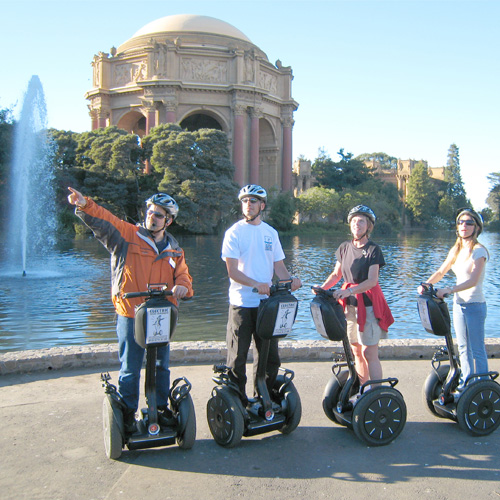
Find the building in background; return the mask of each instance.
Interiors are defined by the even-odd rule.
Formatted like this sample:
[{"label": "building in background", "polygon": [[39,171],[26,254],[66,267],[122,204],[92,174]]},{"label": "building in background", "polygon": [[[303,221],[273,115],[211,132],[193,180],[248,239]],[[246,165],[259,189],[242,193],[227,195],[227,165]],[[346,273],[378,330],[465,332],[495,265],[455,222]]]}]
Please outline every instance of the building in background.
[{"label": "building in background", "polygon": [[298,107],[291,94],[292,72],[291,67],[282,65],[279,60],[271,65],[265,53],[237,28],[223,21],[205,16],[175,15],[162,18],[147,24],[116,49],[112,48],[110,53],[99,52],[93,59],[93,88],[84,95],[88,101],[93,130],[114,125],[143,137],[157,124],[175,123],[188,130],[211,128],[222,130],[227,134],[235,171],[234,180],[241,185],[249,183],[260,184],[266,188],[276,187],[286,191],[292,191],[292,139],[293,113]]}]

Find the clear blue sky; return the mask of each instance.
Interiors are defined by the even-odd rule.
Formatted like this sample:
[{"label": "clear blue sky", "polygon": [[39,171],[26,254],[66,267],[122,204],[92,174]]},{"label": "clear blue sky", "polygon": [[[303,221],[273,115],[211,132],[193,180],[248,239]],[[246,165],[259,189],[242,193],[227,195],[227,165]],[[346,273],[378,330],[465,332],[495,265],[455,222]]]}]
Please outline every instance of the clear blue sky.
[{"label": "clear blue sky", "polygon": [[122,0],[52,1],[0,0],[1,23],[0,40],[2,66],[0,90],[0,108],[16,105],[15,112],[19,111],[29,79],[35,74],[39,76],[45,89],[50,127],[81,132],[91,128],[84,94],[91,86],[93,54],[121,44],[147,23],[164,16],[176,14],[195,14],[213,16],[234,25],[264,51],[272,63],[279,59],[294,70],[293,97],[300,104],[295,116],[293,159],[301,155],[313,160],[322,147],[336,160],[339,148],[354,154],[381,152],[403,159],[426,159],[431,167],[445,166],[449,144],[456,143],[460,151],[460,163],[466,190],[476,209],[483,208],[489,188],[487,174],[500,171],[498,151],[500,112],[500,2],[496,0],[404,1],[269,0],[135,1]]}]

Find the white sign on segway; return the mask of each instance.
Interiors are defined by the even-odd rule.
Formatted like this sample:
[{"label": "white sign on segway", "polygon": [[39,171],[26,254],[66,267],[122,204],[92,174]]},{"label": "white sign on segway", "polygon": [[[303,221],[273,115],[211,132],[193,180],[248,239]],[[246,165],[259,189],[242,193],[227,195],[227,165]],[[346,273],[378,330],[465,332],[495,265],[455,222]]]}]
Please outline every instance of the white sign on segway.
[{"label": "white sign on segway", "polygon": [[297,302],[280,302],[278,310],[274,329],[273,336],[283,336],[287,335],[291,333],[295,318],[295,314],[297,306]]},{"label": "white sign on segway", "polygon": [[422,324],[424,328],[425,329],[429,332],[433,332],[427,301],[419,299],[417,299],[417,305],[420,318]]},{"label": "white sign on segway", "polygon": [[170,307],[161,307],[157,308],[147,308],[147,333],[146,344],[150,345],[153,344],[166,343],[170,342],[171,309]]}]

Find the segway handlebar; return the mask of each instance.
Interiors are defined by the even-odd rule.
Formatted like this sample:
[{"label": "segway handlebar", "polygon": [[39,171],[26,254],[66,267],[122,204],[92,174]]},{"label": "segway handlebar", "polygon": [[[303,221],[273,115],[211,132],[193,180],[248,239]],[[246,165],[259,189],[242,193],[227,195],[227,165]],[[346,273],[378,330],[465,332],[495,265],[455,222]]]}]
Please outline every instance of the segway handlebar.
[{"label": "segway handlebar", "polygon": [[[431,295],[431,296],[437,299],[441,298],[437,297],[437,293],[438,289],[433,287],[433,284],[429,283],[422,282],[420,285],[423,289],[422,295],[423,294]],[[444,297],[449,297],[449,294],[445,294]]]},{"label": "segway handlebar", "polygon": [[127,299],[141,297],[164,297],[173,295],[172,291],[167,290],[167,284],[148,284],[148,290],[143,292],[131,292],[123,294],[123,298]]},{"label": "segway handlebar", "polygon": [[[287,280],[280,280],[276,283],[270,286],[270,295],[272,295],[277,292],[280,291],[286,290],[290,291],[293,279],[289,279]],[[258,293],[258,289],[253,287],[252,292],[257,293]]]},{"label": "segway handlebar", "polygon": [[332,298],[334,293],[335,289],[332,288],[328,290],[326,290],[318,286],[311,286],[311,290],[313,290],[316,294],[321,295]]}]

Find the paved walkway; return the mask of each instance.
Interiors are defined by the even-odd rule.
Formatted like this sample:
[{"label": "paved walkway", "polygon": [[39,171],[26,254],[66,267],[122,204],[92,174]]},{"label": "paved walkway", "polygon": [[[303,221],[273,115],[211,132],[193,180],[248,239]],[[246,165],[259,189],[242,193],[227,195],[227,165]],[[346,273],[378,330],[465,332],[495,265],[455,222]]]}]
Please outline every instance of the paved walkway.
[{"label": "paved walkway", "polygon": [[[172,363],[172,376],[185,375],[193,384],[192,394],[197,418],[197,440],[192,450],[184,451],[175,446],[150,450],[124,451],[119,461],[108,460],[104,453],[101,413],[103,396],[98,367],[37,371],[30,373],[15,372],[0,377],[0,404],[2,419],[0,466],[0,490],[2,499],[150,499],[231,500],[236,498],[309,499],[331,498],[340,499],[436,498],[443,499],[498,498],[500,494],[500,430],[486,437],[472,437],[462,431],[456,423],[434,417],[425,408],[421,400],[421,387],[430,369],[429,359],[388,359],[383,362],[385,375],[399,377],[398,388],[404,395],[408,411],[408,421],[401,435],[389,446],[370,448],[358,440],[352,431],[334,424],[327,419],[321,407],[322,392],[331,374],[331,362],[320,359],[306,362],[288,361],[283,365],[296,371],[295,383],[302,400],[303,414],[300,426],[288,437],[276,432],[243,439],[239,447],[228,450],[220,447],[213,441],[206,420],[206,403],[213,388],[211,363]],[[500,357],[490,360],[491,369],[500,370]],[[113,381],[117,380],[117,372],[112,370]]]}]

